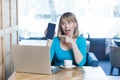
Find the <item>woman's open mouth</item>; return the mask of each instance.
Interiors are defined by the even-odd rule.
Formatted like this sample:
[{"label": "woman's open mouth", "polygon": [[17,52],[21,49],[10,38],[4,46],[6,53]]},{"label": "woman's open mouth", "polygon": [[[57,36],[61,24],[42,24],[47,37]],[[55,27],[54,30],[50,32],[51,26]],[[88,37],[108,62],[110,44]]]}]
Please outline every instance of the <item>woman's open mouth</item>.
[{"label": "woman's open mouth", "polygon": [[66,29],[68,30],[65,30],[65,35],[69,35],[71,30],[70,29]]}]

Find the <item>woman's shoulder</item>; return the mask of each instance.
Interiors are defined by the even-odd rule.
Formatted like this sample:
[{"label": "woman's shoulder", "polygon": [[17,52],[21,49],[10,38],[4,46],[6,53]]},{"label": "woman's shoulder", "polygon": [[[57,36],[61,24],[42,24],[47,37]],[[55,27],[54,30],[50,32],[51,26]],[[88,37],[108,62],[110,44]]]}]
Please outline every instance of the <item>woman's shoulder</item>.
[{"label": "woman's shoulder", "polygon": [[77,40],[82,40],[86,41],[86,40],[83,36],[79,36],[78,35]]},{"label": "woman's shoulder", "polygon": [[52,39],[55,41],[59,41],[59,40],[58,36],[56,36]]},{"label": "woman's shoulder", "polygon": [[81,45],[82,43],[82,45],[86,44],[86,38],[85,38],[82,36],[78,36],[77,39],[76,43]]},{"label": "woman's shoulder", "polygon": [[58,36],[56,36],[52,39],[58,39]]}]

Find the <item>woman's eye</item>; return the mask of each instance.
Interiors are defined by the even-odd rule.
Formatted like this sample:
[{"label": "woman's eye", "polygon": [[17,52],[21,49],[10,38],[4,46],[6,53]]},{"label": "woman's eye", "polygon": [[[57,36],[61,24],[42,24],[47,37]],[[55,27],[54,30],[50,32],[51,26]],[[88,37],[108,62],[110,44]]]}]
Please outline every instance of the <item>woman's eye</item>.
[{"label": "woman's eye", "polygon": [[70,24],[70,22],[67,23]]},{"label": "woman's eye", "polygon": [[68,24],[71,24],[71,22],[68,22]]},{"label": "woman's eye", "polygon": [[62,25],[65,25],[65,23],[62,23]]}]

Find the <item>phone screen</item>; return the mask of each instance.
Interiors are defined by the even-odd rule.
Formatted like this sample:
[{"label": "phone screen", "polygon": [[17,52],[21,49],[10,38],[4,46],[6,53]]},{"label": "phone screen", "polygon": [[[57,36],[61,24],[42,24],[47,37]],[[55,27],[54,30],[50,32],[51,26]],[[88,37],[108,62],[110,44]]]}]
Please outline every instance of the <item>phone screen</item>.
[{"label": "phone screen", "polygon": [[55,30],[56,24],[52,23],[48,23],[47,31],[46,36],[47,39],[53,39]]}]

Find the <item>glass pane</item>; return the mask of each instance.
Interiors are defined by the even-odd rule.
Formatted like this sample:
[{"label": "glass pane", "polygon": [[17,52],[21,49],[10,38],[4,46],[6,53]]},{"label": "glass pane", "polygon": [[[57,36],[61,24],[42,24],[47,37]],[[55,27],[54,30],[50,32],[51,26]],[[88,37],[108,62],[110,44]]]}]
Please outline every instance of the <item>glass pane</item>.
[{"label": "glass pane", "polygon": [[57,33],[57,29],[59,18],[63,12],[73,12],[77,17],[79,24],[79,28],[82,34],[83,33],[89,33],[90,35],[90,37],[96,37],[94,38],[100,37],[98,38],[109,37],[120,36],[120,31],[119,27],[120,23],[120,15],[119,17],[120,11],[120,1],[118,0],[18,0],[19,15],[19,19],[20,35],[21,38],[37,37],[41,37],[45,36],[44,33],[45,29],[46,29],[49,22],[53,22],[56,23],[56,31]]}]

